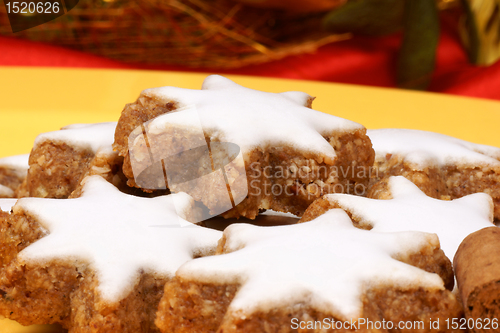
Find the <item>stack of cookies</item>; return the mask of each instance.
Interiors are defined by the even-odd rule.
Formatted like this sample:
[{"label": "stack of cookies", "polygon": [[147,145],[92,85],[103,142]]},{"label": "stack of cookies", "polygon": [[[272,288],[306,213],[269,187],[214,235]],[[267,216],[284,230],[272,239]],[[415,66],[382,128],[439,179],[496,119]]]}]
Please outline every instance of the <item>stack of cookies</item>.
[{"label": "stack of cookies", "polygon": [[[0,315],[24,324],[58,324],[71,333],[147,332],[447,332],[497,330],[500,311],[500,266],[496,257],[478,261],[497,247],[498,230],[493,221],[500,219],[500,149],[468,142],[435,133],[403,129],[366,130],[362,125],[311,109],[313,97],[301,92],[269,93],[248,89],[220,76],[208,76],[200,90],[165,87],[144,90],[135,102],[125,105],[118,123],[76,124],[37,137],[30,155],[0,158]],[[489,279],[477,278],[484,269]]]}]

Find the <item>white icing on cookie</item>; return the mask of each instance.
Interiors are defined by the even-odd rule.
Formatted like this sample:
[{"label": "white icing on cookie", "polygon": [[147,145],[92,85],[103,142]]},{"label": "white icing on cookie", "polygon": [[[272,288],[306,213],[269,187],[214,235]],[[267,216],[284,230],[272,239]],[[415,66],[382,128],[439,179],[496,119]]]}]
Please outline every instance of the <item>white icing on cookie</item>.
[{"label": "white icing on cookie", "polygon": [[472,143],[462,140],[441,134],[417,130],[395,129],[380,129],[378,130],[368,130],[367,133],[371,140],[375,151],[377,160],[385,160],[387,154],[390,154],[402,156],[406,161],[420,168],[427,166],[441,166],[459,164],[457,165],[472,166],[487,165],[500,167],[500,148]]},{"label": "white icing on cookie", "polygon": [[[143,95],[162,99],[164,102],[176,101],[182,110],[197,110],[205,134],[209,136],[212,141],[230,142],[238,145],[242,150],[244,154],[257,147],[266,147],[270,145],[278,145],[291,146],[302,151],[311,152],[320,156],[331,162],[336,158],[335,150],[323,137],[339,131],[344,133],[362,129],[361,125],[350,121],[307,108],[307,101],[312,97],[302,92],[269,93],[245,88],[223,77],[216,75],[206,77],[201,90],[194,90],[171,87],[154,88],[143,91]],[[180,121],[179,126],[185,125],[185,121]],[[169,122],[176,120],[169,117]]]},{"label": "white icing on cookie", "polygon": [[10,212],[10,211],[17,201],[17,199],[0,199],[0,209],[5,212]]},{"label": "white icing on cookie", "polygon": [[[142,198],[124,194],[98,176],[91,176],[86,180],[81,198],[71,199],[57,199],[23,198],[14,206],[14,213],[24,212],[36,218],[49,234],[26,248],[19,255],[19,261],[34,264],[46,264],[55,259],[71,261],[84,261],[90,264],[95,270],[100,283],[98,289],[104,300],[115,302],[126,296],[132,289],[137,281],[142,270],[164,276],[173,276],[180,265],[193,258],[196,253],[204,253],[215,248],[221,232],[197,226],[186,221],[177,215],[176,208],[181,210],[192,204],[192,198],[183,193],[152,198]],[[181,228],[181,223],[188,226]]]},{"label": "white icing on cookie", "polygon": [[6,186],[0,184],[0,199],[1,197],[6,198],[10,198],[14,196],[14,191],[10,188]]},{"label": "white icing on cookie", "polygon": [[59,131],[50,132],[41,134],[35,139],[34,148],[43,143],[48,141],[56,143],[65,143],[72,147],[82,149],[89,149],[95,153],[101,148],[110,147],[114,141],[114,134],[117,123],[115,122],[107,122],[109,123],[85,124],[75,124],[64,127]]},{"label": "white icing on cookie", "polygon": [[29,159],[29,154],[22,154],[24,155],[19,155],[11,156],[3,158],[0,159],[0,168],[4,168],[8,169],[13,170],[21,177],[26,176],[29,165],[28,161]]},{"label": "white icing on cookie", "polygon": [[258,215],[273,216],[284,217],[297,218],[301,218],[291,213],[280,212],[269,209],[264,212],[263,212]]},{"label": "white icing on cookie", "polygon": [[118,156],[118,152],[114,151],[111,145],[109,146],[104,146],[98,149],[95,154],[96,157],[107,158],[116,157]]},{"label": "white icing on cookie", "polygon": [[229,311],[242,311],[245,316],[257,310],[267,311],[275,307],[285,307],[302,302],[347,320],[359,318],[362,314],[362,305],[361,296],[367,288],[378,286],[393,286],[404,290],[421,287],[428,290],[444,289],[443,282],[439,276],[392,259],[404,253],[419,253],[423,248],[439,246],[436,235],[417,232],[389,233],[379,233],[355,228],[346,213],[338,209],[307,223],[274,227],[259,227],[243,224],[232,224],[223,232],[227,238],[226,248],[232,253],[197,259],[188,262],[179,269],[177,274],[180,278],[203,283],[224,284],[239,283],[241,287],[229,307]]},{"label": "white icing on cookie", "polygon": [[[493,226],[493,203],[491,197],[487,194],[481,192],[450,201],[439,200],[426,196],[414,183],[401,176],[389,178],[389,188],[393,198],[389,200],[380,200],[342,194],[330,194],[323,197],[332,202],[336,202],[342,209],[350,212],[362,221],[360,224],[373,227],[372,231],[381,232],[418,231],[438,234],[442,250],[452,262],[460,243],[469,234],[483,228]],[[331,214],[328,211],[325,215]]]}]

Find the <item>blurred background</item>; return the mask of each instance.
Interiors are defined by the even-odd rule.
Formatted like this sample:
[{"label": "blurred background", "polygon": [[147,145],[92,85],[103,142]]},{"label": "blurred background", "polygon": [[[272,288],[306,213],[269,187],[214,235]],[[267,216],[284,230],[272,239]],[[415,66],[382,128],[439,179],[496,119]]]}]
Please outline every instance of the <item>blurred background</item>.
[{"label": "blurred background", "polygon": [[40,15],[33,13],[12,15],[12,0],[4,0],[4,6],[0,5],[0,66],[44,66],[168,70],[253,75],[422,90],[500,100],[500,0],[70,0],[62,1],[63,10],[50,21],[40,24]]}]

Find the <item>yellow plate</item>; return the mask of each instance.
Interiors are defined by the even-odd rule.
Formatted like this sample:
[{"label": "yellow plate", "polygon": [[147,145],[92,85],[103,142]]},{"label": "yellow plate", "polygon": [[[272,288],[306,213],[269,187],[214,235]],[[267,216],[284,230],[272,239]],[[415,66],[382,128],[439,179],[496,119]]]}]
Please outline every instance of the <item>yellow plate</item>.
[{"label": "yellow plate", "polygon": [[[68,124],[113,121],[117,120],[124,105],[135,100],[141,91],[146,88],[168,85],[195,89],[199,89],[206,74],[147,71],[36,68],[17,68],[0,67],[0,157],[28,153],[35,138],[39,133],[56,130]],[[238,83],[250,88],[273,92],[292,90],[304,91],[317,98],[313,105],[315,109],[359,122],[369,128],[385,128],[392,127],[428,130],[442,133],[478,143],[500,146],[499,126],[500,122],[500,103],[493,101],[416,92],[304,81],[235,76],[227,76]],[[3,319],[0,323],[0,331],[12,333],[59,333],[59,328],[48,326],[23,327],[13,322]]]}]

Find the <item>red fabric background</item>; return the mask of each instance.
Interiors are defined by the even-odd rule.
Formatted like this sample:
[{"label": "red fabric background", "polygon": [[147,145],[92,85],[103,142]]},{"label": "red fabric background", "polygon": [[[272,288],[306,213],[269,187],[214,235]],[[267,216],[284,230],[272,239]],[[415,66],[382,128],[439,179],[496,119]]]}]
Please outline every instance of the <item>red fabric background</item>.
[{"label": "red fabric background", "polygon": [[[209,69],[205,70],[193,69],[177,66],[129,64],[55,46],[4,37],[0,37],[0,66],[40,66],[139,69],[215,72],[219,73],[252,75],[356,84],[384,87],[395,87],[395,64],[401,36],[397,34],[386,37],[374,38],[356,37],[350,40],[335,43],[322,47],[315,53],[289,57],[278,61],[231,70]],[[442,31],[437,53],[436,68],[429,91],[500,100],[500,61],[488,67],[473,66],[468,62],[466,54],[461,45],[457,32],[455,19],[443,16],[441,24]]]}]

